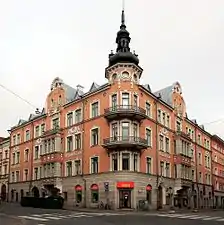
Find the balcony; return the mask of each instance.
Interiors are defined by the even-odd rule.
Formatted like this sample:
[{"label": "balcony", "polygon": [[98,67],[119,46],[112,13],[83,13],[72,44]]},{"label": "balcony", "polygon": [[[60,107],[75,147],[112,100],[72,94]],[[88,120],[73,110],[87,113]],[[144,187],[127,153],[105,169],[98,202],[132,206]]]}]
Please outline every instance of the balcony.
[{"label": "balcony", "polygon": [[54,152],[50,152],[41,154],[40,158],[41,160],[41,164],[52,163],[56,162],[60,162],[60,164],[63,160],[63,153],[60,151],[56,151]]},{"label": "balcony", "polygon": [[104,116],[108,121],[125,118],[130,118],[128,119],[140,121],[147,118],[148,117],[146,114],[146,110],[140,107],[132,105],[116,105],[118,106],[111,107],[104,110]]},{"label": "balcony", "polygon": [[189,179],[181,178],[176,178],[175,181],[175,187],[179,187],[179,189],[180,189],[184,187],[192,187],[192,181],[189,177]]},{"label": "balcony", "polygon": [[185,155],[181,153],[180,153],[176,155],[174,155],[174,163],[177,164],[182,164],[187,166],[191,166],[191,161],[192,157],[187,155]]},{"label": "balcony", "polygon": [[111,149],[111,150],[124,148],[129,149],[136,149],[140,150],[145,149],[148,147],[147,140],[143,138],[139,137],[131,136],[115,136],[117,137],[112,137],[104,139],[103,141],[103,145],[102,145],[104,148]]},{"label": "balcony", "polygon": [[42,136],[42,138],[44,138],[55,135],[60,134],[62,133],[62,129],[60,127],[56,127],[50,130],[45,131]]}]

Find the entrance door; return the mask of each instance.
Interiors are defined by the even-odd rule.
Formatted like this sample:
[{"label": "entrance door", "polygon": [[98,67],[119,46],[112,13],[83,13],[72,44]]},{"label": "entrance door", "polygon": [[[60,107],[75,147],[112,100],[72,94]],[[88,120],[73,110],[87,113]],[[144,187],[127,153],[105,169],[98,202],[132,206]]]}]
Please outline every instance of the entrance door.
[{"label": "entrance door", "polygon": [[122,208],[131,208],[131,190],[119,190],[119,207]]}]

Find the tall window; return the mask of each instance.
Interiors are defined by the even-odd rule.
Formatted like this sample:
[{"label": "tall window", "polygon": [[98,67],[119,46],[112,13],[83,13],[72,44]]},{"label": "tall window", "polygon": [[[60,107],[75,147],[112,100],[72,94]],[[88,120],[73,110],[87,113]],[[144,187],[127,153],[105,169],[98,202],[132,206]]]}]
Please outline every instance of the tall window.
[{"label": "tall window", "polygon": [[19,182],[20,180],[20,175],[19,171],[16,171],[16,182]]},{"label": "tall window", "polygon": [[29,159],[29,150],[27,149],[25,151],[24,160],[26,163]]},{"label": "tall window", "polygon": [[138,135],[138,124],[135,124],[134,122],[133,127],[133,133],[134,139],[137,139]]},{"label": "tall window", "polygon": [[116,109],[117,105],[117,94],[113,94],[111,97],[111,104],[112,102],[111,106],[112,104],[112,109]]},{"label": "tall window", "polygon": [[73,112],[71,112],[67,114],[67,125],[68,127],[73,125]]},{"label": "tall window", "polygon": [[113,171],[117,171],[118,169],[118,157],[117,153],[113,153],[115,154],[112,154],[112,169]]},{"label": "tall window", "polygon": [[170,177],[170,163],[166,163],[166,175],[165,173],[166,177]]},{"label": "tall window", "polygon": [[123,108],[128,108],[130,104],[130,102],[129,93],[122,93],[122,104]]},{"label": "tall window", "polygon": [[41,127],[37,126],[35,128],[35,137],[38,137],[40,134],[40,128]]},{"label": "tall window", "polygon": [[69,152],[73,150],[73,136],[69,136],[68,138],[67,136],[67,152]]},{"label": "tall window", "polygon": [[122,125],[122,140],[129,140],[130,130],[129,123],[127,122],[123,122]]},{"label": "tall window", "polygon": [[152,159],[149,157],[147,157],[146,160],[146,173],[151,174],[152,172]]},{"label": "tall window", "polygon": [[160,164],[160,175],[163,176],[164,176],[164,162],[161,161]]},{"label": "tall window", "polygon": [[122,156],[122,170],[130,170],[130,154],[128,153],[123,153]]},{"label": "tall window", "polygon": [[111,126],[112,134],[112,138],[115,140],[117,140],[118,134],[118,127],[117,123],[113,123]]},{"label": "tall window", "polygon": [[146,128],[146,137],[147,145],[150,146],[153,144],[150,142],[152,142],[151,137],[151,130],[148,128]]},{"label": "tall window", "polygon": [[75,137],[75,149],[81,149],[81,134],[79,133],[80,134],[76,134]]},{"label": "tall window", "polygon": [[45,124],[41,124],[41,136],[45,131]]},{"label": "tall window", "polygon": [[16,164],[19,164],[20,162],[20,152],[17,152],[16,155]]},{"label": "tall window", "polygon": [[30,139],[30,131],[28,129],[26,132],[26,141],[29,141]]},{"label": "tall window", "polygon": [[72,176],[72,162],[71,161],[66,163],[67,171],[67,176]]},{"label": "tall window", "polygon": [[159,144],[160,150],[164,150],[164,136],[163,135],[159,135]]},{"label": "tall window", "polygon": [[13,153],[12,156],[12,164],[13,166],[16,162],[16,153]]},{"label": "tall window", "polygon": [[168,152],[170,151],[169,147],[170,149],[170,142],[169,138],[166,137],[165,139],[165,143],[166,147],[165,145],[165,151]]},{"label": "tall window", "polygon": [[95,117],[97,117],[99,114],[99,104],[100,103],[96,102],[91,105],[92,107],[92,118]]},{"label": "tall window", "polygon": [[99,143],[99,129],[97,128],[95,128],[91,130],[91,144],[92,146],[100,144]]},{"label": "tall window", "polygon": [[60,127],[59,124],[59,118],[56,118],[52,120],[52,128],[54,129],[58,129]]},{"label": "tall window", "polygon": [[133,99],[133,104],[136,109],[138,105],[138,96],[134,94]]},{"label": "tall window", "polygon": [[37,180],[38,178],[38,168],[34,168],[34,179]]},{"label": "tall window", "polygon": [[145,105],[146,111],[146,115],[150,117],[151,115],[151,106],[149,102],[146,102],[146,107]]},{"label": "tall window", "polygon": [[91,173],[98,173],[98,165],[99,161],[98,163],[98,157],[95,157],[91,158]]},{"label": "tall window", "polygon": [[138,155],[136,154],[134,154],[133,161],[134,171],[138,171]]},{"label": "tall window", "polygon": [[80,175],[81,173],[81,160],[75,160],[75,175]]},{"label": "tall window", "polygon": [[81,122],[82,118],[81,112],[82,113],[81,109],[77,109],[75,112],[75,122],[77,123]]}]

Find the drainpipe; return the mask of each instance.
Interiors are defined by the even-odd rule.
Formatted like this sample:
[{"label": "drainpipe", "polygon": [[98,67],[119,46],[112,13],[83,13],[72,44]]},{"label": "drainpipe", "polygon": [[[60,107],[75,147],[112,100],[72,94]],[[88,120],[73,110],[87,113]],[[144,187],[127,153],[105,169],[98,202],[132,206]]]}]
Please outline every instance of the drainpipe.
[{"label": "drainpipe", "polygon": [[10,187],[10,183],[11,169],[11,154],[12,150],[11,139],[11,130],[8,130],[9,135],[10,133],[10,138],[9,153],[9,164],[8,175],[8,179],[7,194],[7,202],[9,202],[9,197]]},{"label": "drainpipe", "polygon": [[84,194],[83,192],[84,196],[83,207],[86,208],[87,197],[87,193],[86,180],[84,176],[84,159],[85,161],[84,153],[85,135],[84,123],[85,117],[85,112],[84,114],[85,106],[85,102],[83,98],[81,96],[82,100],[81,102],[82,104],[82,149],[81,147],[82,151],[82,169],[81,173],[82,173],[81,175],[83,180],[84,190]]}]

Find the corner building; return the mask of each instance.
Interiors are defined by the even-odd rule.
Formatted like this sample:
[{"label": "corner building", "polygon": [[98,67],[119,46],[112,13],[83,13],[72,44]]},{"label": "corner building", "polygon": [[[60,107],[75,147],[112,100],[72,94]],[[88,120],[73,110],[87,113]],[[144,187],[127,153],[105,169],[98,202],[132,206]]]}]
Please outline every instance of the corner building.
[{"label": "corner building", "polygon": [[106,84],[101,86],[93,83],[89,91],[84,94],[82,85],[73,88],[63,82],[60,78],[56,78],[52,83],[50,92],[47,98],[45,107],[42,111],[31,114],[28,120],[20,120],[18,124],[11,129],[11,149],[10,190],[11,200],[15,201],[25,194],[44,196],[50,193],[53,187],[57,187],[64,196],[66,204],[75,207],[98,207],[100,203],[109,204],[113,209],[126,208],[139,208],[139,200],[147,200],[149,208],[163,208],[172,206],[184,208],[203,207],[209,207],[213,205],[211,162],[211,135],[193,121],[187,118],[185,103],[182,93],[181,86],[178,82],[157,92],[152,92],[149,85],[140,85],[143,70],[139,64],[138,55],[130,51],[130,35],[126,28],[124,17],[124,11],[122,11],[121,25],[116,38],[117,47],[116,52],[109,55],[109,65],[105,70]]}]

